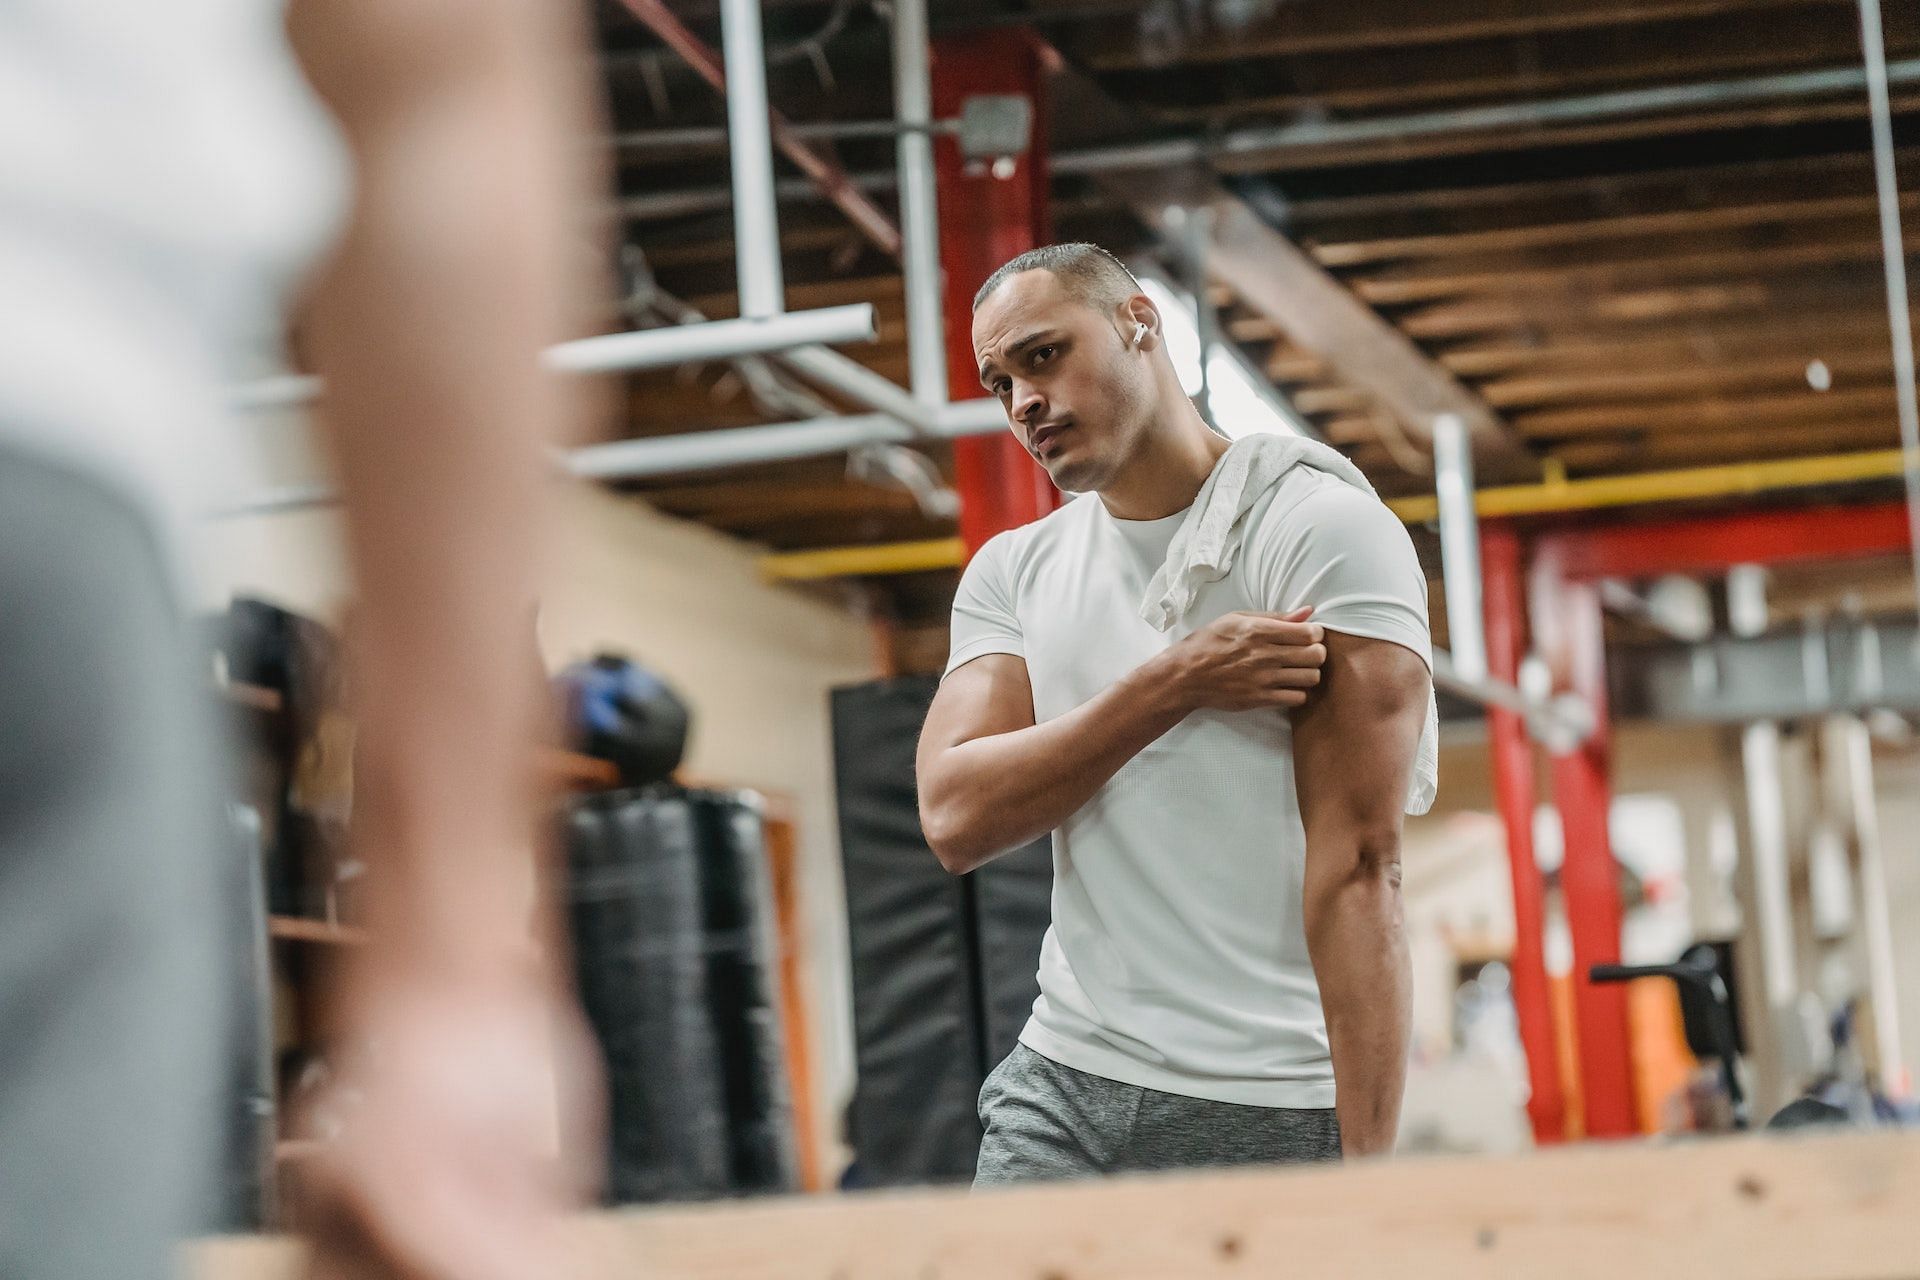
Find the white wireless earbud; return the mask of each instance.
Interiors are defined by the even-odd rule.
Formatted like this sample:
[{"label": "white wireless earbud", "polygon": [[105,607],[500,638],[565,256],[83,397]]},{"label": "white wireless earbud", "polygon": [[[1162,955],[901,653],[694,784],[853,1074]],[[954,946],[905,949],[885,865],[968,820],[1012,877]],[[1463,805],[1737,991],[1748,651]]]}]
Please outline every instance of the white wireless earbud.
[{"label": "white wireless earbud", "polygon": [[1148,325],[1144,322],[1137,322],[1133,335],[1131,345],[1138,348],[1150,331]]}]

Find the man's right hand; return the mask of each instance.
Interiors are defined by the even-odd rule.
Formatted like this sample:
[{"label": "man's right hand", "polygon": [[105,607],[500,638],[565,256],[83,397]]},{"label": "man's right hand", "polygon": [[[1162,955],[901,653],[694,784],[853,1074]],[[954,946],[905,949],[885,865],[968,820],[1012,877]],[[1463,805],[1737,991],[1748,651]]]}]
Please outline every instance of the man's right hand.
[{"label": "man's right hand", "polygon": [[1270,708],[1288,709],[1303,706],[1309,691],[1318,685],[1327,654],[1322,626],[1307,621],[1312,609],[1303,608],[1287,614],[1239,613],[1227,614],[1168,648],[1156,661],[1164,664],[1167,686],[1184,708],[1242,711]]}]

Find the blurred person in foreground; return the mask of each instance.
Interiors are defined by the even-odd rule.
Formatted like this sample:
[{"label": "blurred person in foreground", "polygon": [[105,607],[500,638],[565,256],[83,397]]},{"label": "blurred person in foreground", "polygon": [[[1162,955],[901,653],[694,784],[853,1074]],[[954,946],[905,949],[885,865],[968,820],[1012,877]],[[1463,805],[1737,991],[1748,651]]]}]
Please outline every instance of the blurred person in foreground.
[{"label": "blurred person in foreground", "polygon": [[207,480],[236,447],[224,405],[235,351],[279,326],[297,289],[301,343],[327,387],[321,415],[336,463],[356,592],[354,679],[360,758],[355,840],[371,867],[370,936],[335,989],[334,1023],[374,1049],[347,1132],[317,1173],[319,1273],[496,1277],[562,1274],[553,1228],[591,1176],[557,1158],[555,1137],[593,1105],[591,1043],[563,982],[530,944],[534,795],[528,760],[543,714],[526,662],[526,613],[537,592],[546,442],[575,415],[539,368],[538,352],[568,331],[580,300],[577,141],[587,131],[581,47],[566,6],[523,0],[194,0],[148,6],[98,0],[29,0],[0,9],[0,730],[0,1274],[11,1280],[172,1275],[172,1247],[206,1202],[219,1123],[208,1107],[228,983],[216,950],[222,776],[204,678],[184,616],[187,546],[215,495]]}]

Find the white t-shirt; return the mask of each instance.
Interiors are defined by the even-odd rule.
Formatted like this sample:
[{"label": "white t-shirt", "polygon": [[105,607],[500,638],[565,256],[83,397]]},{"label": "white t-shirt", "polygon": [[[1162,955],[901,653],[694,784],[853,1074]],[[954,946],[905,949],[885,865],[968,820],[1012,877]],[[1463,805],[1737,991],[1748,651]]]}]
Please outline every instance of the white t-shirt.
[{"label": "white t-shirt", "polygon": [[[1221,1102],[1299,1108],[1333,1106],[1334,1085],[1324,1021],[1304,934],[1302,895],[1305,843],[1292,766],[1290,722],[1283,712],[1196,712],[1129,762],[1053,836],[1052,924],[1042,945],[1039,997],[1020,1039],[1030,1048],[1066,1066],[1128,1084]],[[1027,663],[1037,723],[1077,708],[1180,638],[1233,611],[1282,612],[1312,604],[1316,621],[1333,630],[1403,644],[1431,664],[1425,580],[1405,528],[1380,501],[1328,474],[1302,465],[1285,474],[1247,514],[1245,542],[1228,576],[1202,588],[1187,617],[1163,634],[1140,617],[1142,598],[1186,512],[1155,521],[1118,521],[1094,495],[1078,499],[1042,520],[995,537],[971,560],[955,598],[949,672],[987,653],[1014,654]]]},{"label": "white t-shirt", "polygon": [[286,44],[282,0],[10,0],[0,6],[0,445],[87,469],[119,487],[180,535],[215,498],[243,433],[228,430],[227,387],[278,353],[285,296],[344,212],[347,162],[333,126],[305,82]]}]

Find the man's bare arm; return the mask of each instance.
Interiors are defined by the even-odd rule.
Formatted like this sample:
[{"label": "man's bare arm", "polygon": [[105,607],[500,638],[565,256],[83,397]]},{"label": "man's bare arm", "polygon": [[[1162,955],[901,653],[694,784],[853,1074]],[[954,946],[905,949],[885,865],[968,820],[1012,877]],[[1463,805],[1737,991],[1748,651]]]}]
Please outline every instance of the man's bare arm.
[{"label": "man's bare arm", "polygon": [[375,938],[439,958],[493,962],[506,939],[526,936],[530,834],[528,748],[540,724],[531,648],[548,443],[572,424],[560,389],[539,369],[539,351],[565,335],[581,302],[578,142],[590,118],[572,74],[580,52],[559,7],[530,0],[296,0],[288,20],[303,65],[340,124],[354,160],[356,194],[346,238],[318,277],[302,316],[304,345],[328,385],[320,416],[336,453],[356,595],[353,635],[362,783],[356,820],[379,869],[370,879]]},{"label": "man's bare arm", "polygon": [[1410,1030],[1410,972],[1402,909],[1400,851],[1403,811],[1430,694],[1430,673],[1420,657],[1401,645],[1328,631],[1323,684],[1292,720],[1296,783],[1306,836],[1304,906],[1307,940],[1327,1021],[1344,1151],[1349,1157],[1392,1152],[1403,1094]]},{"label": "man's bare arm", "polygon": [[944,681],[929,712],[918,749],[917,768],[922,826],[927,842],[948,870],[961,874],[1052,831],[1086,803],[1127,761],[1186,715],[1166,684],[1138,671],[1067,715],[1036,726],[1026,663],[1015,655],[989,654],[962,666]]},{"label": "man's bare arm", "polygon": [[1169,648],[1075,710],[1036,726],[1027,667],[1022,658],[998,653],[978,658],[950,674],[936,695],[918,746],[917,769],[923,833],[943,865],[958,875],[1057,828],[1088,802],[1127,762],[1200,706],[1242,710],[1295,708],[1319,679],[1320,627],[1304,621],[1305,610],[1295,615],[1231,614]]},{"label": "man's bare arm", "polygon": [[369,932],[334,991],[334,1026],[378,1051],[343,1068],[345,1129],[308,1171],[316,1275],[456,1275],[481,1280],[576,1274],[559,1216],[592,1179],[594,1071],[590,1036],[554,965],[530,955],[530,924],[557,939],[552,913],[536,914],[531,746],[544,727],[531,626],[538,590],[548,446],[575,417],[540,367],[540,350],[567,334],[582,264],[579,142],[591,129],[575,74],[587,51],[566,27],[567,6],[522,0],[295,0],[288,23],[309,76],[340,122],[355,164],[356,193],[349,230],[302,313],[304,343],[328,389],[320,414],[336,452],[357,601],[350,635],[358,747],[354,842],[368,864]]}]

